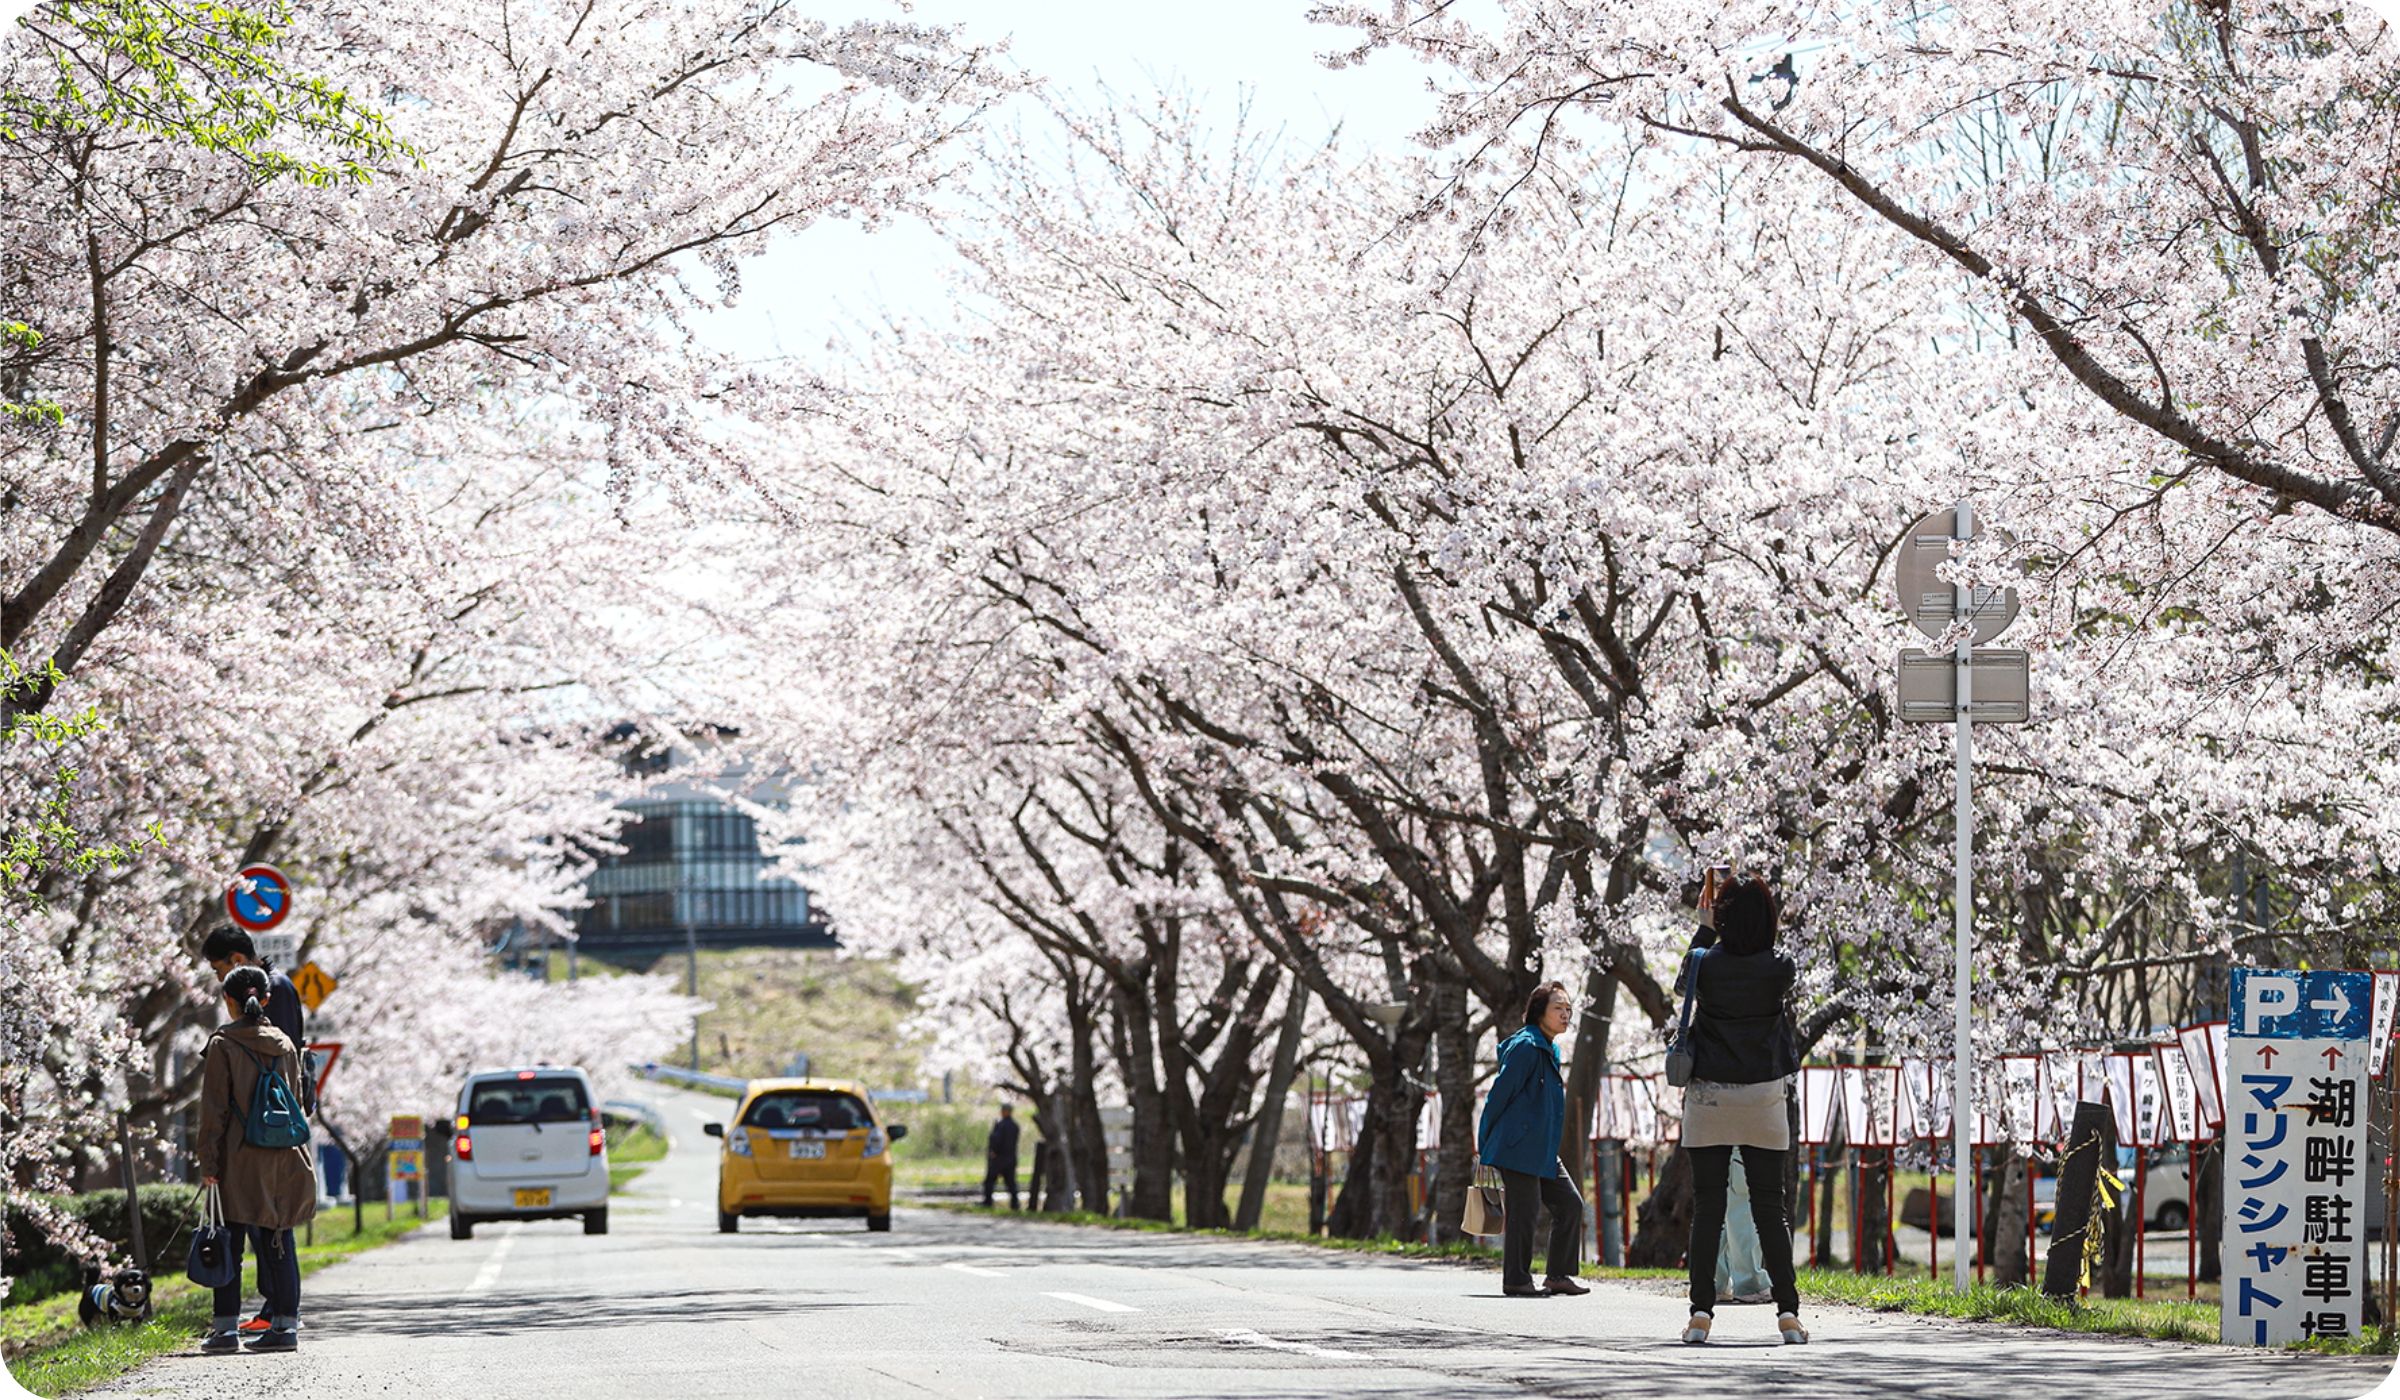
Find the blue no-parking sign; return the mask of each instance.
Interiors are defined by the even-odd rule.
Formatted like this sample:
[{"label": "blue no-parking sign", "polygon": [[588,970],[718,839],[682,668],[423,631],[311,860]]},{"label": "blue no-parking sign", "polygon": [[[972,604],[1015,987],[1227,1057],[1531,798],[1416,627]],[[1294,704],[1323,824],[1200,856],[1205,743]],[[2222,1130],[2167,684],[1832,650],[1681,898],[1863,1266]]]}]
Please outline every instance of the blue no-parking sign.
[{"label": "blue no-parking sign", "polygon": [[261,933],[274,928],[288,916],[293,901],[290,881],[275,866],[259,863],[245,866],[227,889],[224,898],[228,916],[235,924],[252,933]]}]

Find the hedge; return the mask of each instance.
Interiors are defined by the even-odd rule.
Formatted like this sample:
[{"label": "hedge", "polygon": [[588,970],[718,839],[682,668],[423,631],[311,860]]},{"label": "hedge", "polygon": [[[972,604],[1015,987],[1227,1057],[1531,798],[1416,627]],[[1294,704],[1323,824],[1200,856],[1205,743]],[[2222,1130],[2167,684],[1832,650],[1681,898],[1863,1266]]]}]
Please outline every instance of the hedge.
[{"label": "hedge", "polygon": [[[6,1273],[10,1282],[5,1304],[12,1306],[76,1289],[82,1285],[83,1264],[50,1239],[35,1220],[13,1211],[7,1219]],[[190,1228],[197,1218],[197,1191],[191,1185],[151,1184],[139,1188],[145,1242],[152,1272],[178,1270]],[[120,1188],[49,1199],[114,1246],[113,1257],[121,1259],[131,1250],[124,1191]]]}]

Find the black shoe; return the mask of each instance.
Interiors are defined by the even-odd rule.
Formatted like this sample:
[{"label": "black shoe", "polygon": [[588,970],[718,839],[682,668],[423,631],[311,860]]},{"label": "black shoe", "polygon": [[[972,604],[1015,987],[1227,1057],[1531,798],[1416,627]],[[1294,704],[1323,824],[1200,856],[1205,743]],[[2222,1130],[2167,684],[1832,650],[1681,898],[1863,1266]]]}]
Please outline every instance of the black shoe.
[{"label": "black shoe", "polygon": [[215,1355],[231,1354],[240,1350],[241,1343],[238,1334],[231,1332],[212,1332],[201,1342],[199,1350],[202,1354]]},{"label": "black shoe", "polygon": [[280,1329],[271,1329],[247,1343],[246,1350],[255,1353],[297,1351],[297,1332]]},{"label": "black shoe", "polygon": [[1591,1291],[1589,1287],[1572,1278],[1562,1277],[1554,1277],[1546,1280],[1545,1291],[1552,1294],[1575,1296],[1587,1294]]},{"label": "black shoe", "polygon": [[1549,1292],[1541,1288],[1528,1285],[1506,1285],[1503,1290],[1505,1297],[1540,1298],[1552,1296]]}]

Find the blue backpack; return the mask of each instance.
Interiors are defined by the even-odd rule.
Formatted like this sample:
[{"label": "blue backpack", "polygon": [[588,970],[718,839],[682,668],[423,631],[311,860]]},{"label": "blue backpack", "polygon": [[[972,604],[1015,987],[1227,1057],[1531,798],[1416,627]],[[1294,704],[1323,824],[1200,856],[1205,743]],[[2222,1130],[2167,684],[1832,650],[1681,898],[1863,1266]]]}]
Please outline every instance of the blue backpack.
[{"label": "blue backpack", "polygon": [[236,1045],[259,1069],[248,1113],[243,1123],[244,1141],[252,1147],[279,1149],[304,1146],[311,1141],[311,1129],[297,1096],[283,1079],[277,1066],[261,1059],[244,1047]]}]

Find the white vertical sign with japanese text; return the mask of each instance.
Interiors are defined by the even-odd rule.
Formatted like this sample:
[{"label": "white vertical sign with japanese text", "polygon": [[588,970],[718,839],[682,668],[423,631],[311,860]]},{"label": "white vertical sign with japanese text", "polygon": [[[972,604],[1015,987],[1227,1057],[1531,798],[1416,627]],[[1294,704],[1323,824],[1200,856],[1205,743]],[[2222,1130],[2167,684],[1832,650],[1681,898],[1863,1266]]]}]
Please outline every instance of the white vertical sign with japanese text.
[{"label": "white vertical sign with japanese text", "polygon": [[2372,1168],[2366,1146],[2372,974],[2233,968],[2225,1070],[2225,1215],[2221,1339],[2228,1344],[2277,1345],[2314,1336],[2356,1337],[2366,1290],[2364,1247],[2367,1187]]}]

